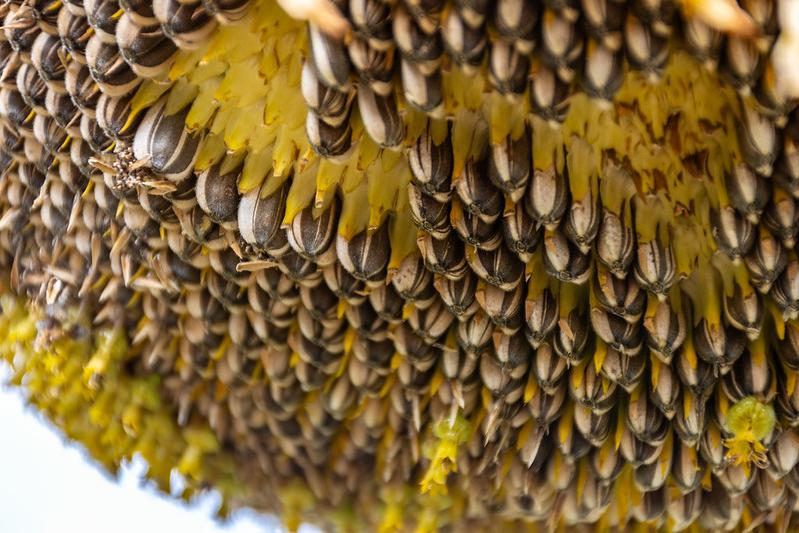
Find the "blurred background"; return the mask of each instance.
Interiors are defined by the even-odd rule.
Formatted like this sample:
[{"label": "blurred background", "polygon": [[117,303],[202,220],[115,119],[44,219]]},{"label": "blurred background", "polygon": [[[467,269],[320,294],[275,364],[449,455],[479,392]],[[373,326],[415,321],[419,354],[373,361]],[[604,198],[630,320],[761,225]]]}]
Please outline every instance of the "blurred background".
[{"label": "blurred background", "polygon": [[[222,523],[213,518],[220,502],[219,495],[212,493],[204,494],[187,505],[179,500],[162,497],[154,488],[141,480],[146,466],[141,458],[125,465],[118,481],[93,465],[80,447],[65,441],[58,431],[31,408],[26,407],[19,390],[1,385],[7,381],[7,368],[0,362],[0,521],[0,532],[5,533],[229,533],[277,533],[285,531],[275,517],[264,517],[248,511],[235,512],[229,521]],[[318,533],[318,529],[303,525],[301,533]],[[172,484],[178,489],[181,481],[176,474]]]}]

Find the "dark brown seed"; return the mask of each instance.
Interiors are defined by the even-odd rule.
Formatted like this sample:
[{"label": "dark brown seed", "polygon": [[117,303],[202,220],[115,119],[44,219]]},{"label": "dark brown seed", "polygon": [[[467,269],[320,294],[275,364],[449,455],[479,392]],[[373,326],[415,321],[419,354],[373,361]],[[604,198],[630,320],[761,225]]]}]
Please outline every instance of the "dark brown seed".
[{"label": "dark brown seed", "polygon": [[441,35],[437,30],[438,20],[438,11],[432,19],[425,20],[426,17],[411,16],[405,8],[410,7],[409,3],[398,4],[393,14],[393,26],[394,40],[404,56],[423,67],[423,74],[430,75],[437,67],[444,50]]},{"label": "dark brown seed", "polygon": [[652,28],[634,15],[628,15],[624,29],[624,37],[627,60],[634,68],[647,72],[652,76],[659,77],[668,58],[669,51],[668,38],[657,34]]},{"label": "dark brown seed", "polygon": [[502,236],[498,229],[498,225],[494,222],[487,222],[476,215],[465,209],[460,199],[456,197],[451,201],[452,209],[450,213],[451,226],[459,238],[469,245],[484,250],[489,251],[496,250],[502,244]]},{"label": "dark brown seed", "polygon": [[349,239],[340,234],[336,238],[336,249],[339,260],[344,268],[353,276],[371,286],[384,282],[387,272],[387,268],[390,257],[390,247],[388,223],[384,223],[372,233],[366,229]]},{"label": "dark brown seed", "polygon": [[516,204],[511,206],[506,206],[506,210],[502,218],[502,229],[505,245],[519,257],[524,263],[528,263],[532,259],[532,254],[540,241],[543,233],[527,214],[521,204]]},{"label": "dark brown seed", "polygon": [[326,266],[336,260],[336,254],[333,242],[337,227],[340,205],[338,198],[334,198],[326,209],[320,213],[316,213],[314,206],[308,206],[298,213],[290,223],[287,233],[287,238],[290,246],[300,255],[322,266]]},{"label": "dark brown seed", "polygon": [[717,210],[712,210],[710,214],[710,222],[716,243],[723,252],[734,261],[740,261],[751,249],[754,244],[756,235],[752,224],[747,218],[737,213],[730,205]]},{"label": "dark brown seed", "polygon": [[136,22],[133,15],[126,13],[120,19],[117,27],[116,42],[123,58],[137,75],[146,78],[154,78],[164,73],[169,67],[172,57],[177,51],[177,47],[164,33],[158,25],[141,26]]},{"label": "dark brown seed", "polygon": [[190,133],[185,124],[186,119],[191,107],[187,106],[178,112],[170,115],[166,115],[166,98],[162,98],[159,102],[148,110],[136,132],[133,142],[133,151],[136,158],[140,161],[148,161],[148,166],[156,173],[174,182],[184,181],[192,173],[194,164],[198,155],[199,144],[202,139],[202,134],[198,132]]},{"label": "dark brown seed", "polygon": [[675,281],[675,259],[674,254],[670,246],[664,246],[658,239],[645,243],[639,243],[634,271],[636,279],[642,287],[655,294],[660,298],[664,298]]},{"label": "dark brown seed", "polygon": [[770,291],[772,297],[782,312],[784,319],[795,319],[799,314],[799,260],[793,252],[790,253],[787,265]]},{"label": "dark brown seed", "polygon": [[[494,24],[499,34],[508,39],[516,42],[521,41],[525,43],[532,42],[534,30],[539,17],[541,6],[537,3],[524,0],[497,0],[496,5]],[[529,51],[522,47],[522,52],[529,53]]]},{"label": "dark brown seed", "polygon": [[776,393],[776,378],[769,364],[765,343],[756,341],[750,344],[748,348],[744,353],[734,364],[731,371],[724,375],[722,382],[723,391],[732,402],[737,402],[746,397],[750,396],[760,398],[765,402],[770,402]]},{"label": "dark brown seed", "polygon": [[155,0],[153,4],[153,13],[160,23],[165,34],[180,48],[193,50],[201,46],[216,28],[216,21],[202,4],[198,2],[190,3],[184,3],[173,0]]},{"label": "dark brown seed", "polygon": [[556,325],[559,319],[558,310],[558,303],[549,289],[545,289],[538,294],[534,295],[528,295],[525,304],[526,332],[528,341],[533,348],[537,348],[547,337]]},{"label": "dark brown seed", "polygon": [[448,126],[446,133],[440,141],[436,143],[436,132],[429,122],[428,125],[410,149],[408,154],[409,164],[415,181],[427,195],[434,197],[439,201],[443,202],[450,198],[451,191],[451,180],[453,168],[453,151]]},{"label": "dark brown seed", "polygon": [[723,324],[713,323],[703,318],[694,328],[693,333],[694,344],[697,354],[705,361],[723,373],[741,356],[746,345],[746,336],[738,330],[733,328],[725,328]]},{"label": "dark brown seed", "polygon": [[769,199],[771,192],[766,181],[763,177],[756,174],[745,163],[735,166],[732,173],[727,176],[726,183],[731,205],[740,213],[754,223],[758,222],[761,214]]},{"label": "dark brown seed", "polygon": [[541,18],[541,46],[540,51],[543,61],[556,72],[558,77],[565,82],[569,82],[574,78],[576,64],[582,55],[584,43],[582,34],[577,24],[560,13],[550,8],[545,8]]},{"label": "dark brown seed", "polygon": [[596,40],[612,50],[618,50],[623,43],[622,31],[627,7],[626,2],[615,0],[582,0],[582,12],[587,31]]},{"label": "dark brown seed", "polygon": [[615,50],[603,44],[600,44],[589,38],[586,50],[586,61],[581,79],[581,84],[586,93],[592,97],[610,101],[618,90],[624,79],[624,56],[622,50]]},{"label": "dark brown seed", "polygon": [[529,71],[529,60],[527,56],[519,51],[512,43],[501,40],[491,43],[489,58],[489,74],[492,84],[500,93],[522,95],[526,89]]},{"label": "dark brown seed", "polygon": [[699,359],[694,350],[692,340],[689,346],[688,342],[682,351],[676,356],[675,365],[680,379],[684,386],[695,396],[700,398],[704,398],[707,391],[709,391],[715,384],[717,377],[712,366]]},{"label": "dark brown seed", "polygon": [[726,41],[724,48],[723,62],[721,66],[722,73],[728,82],[734,87],[739,90],[747,90],[749,86],[753,83],[760,69],[760,65],[762,60],[756,44],[752,41],[743,37],[735,36],[730,36]]},{"label": "dark brown seed", "polygon": [[626,355],[614,349],[608,349],[602,363],[602,375],[627,391],[628,393],[635,389],[642,379],[646,368],[646,357],[642,355]]},{"label": "dark brown seed", "polygon": [[422,188],[413,183],[408,185],[408,197],[410,208],[410,214],[415,225],[422,230],[430,234],[437,239],[444,239],[449,233],[451,228],[450,221],[450,203],[445,201],[440,201],[435,198],[424,193]]},{"label": "dark brown seed", "polygon": [[347,303],[354,305],[360,305],[366,298],[364,295],[364,282],[354,277],[342,267],[340,262],[335,262],[325,266],[322,270],[322,274],[329,289],[338,297],[347,300]]},{"label": "dark brown seed", "polygon": [[453,280],[461,279],[470,270],[465,258],[464,246],[461,240],[451,234],[444,239],[440,240],[436,239],[429,235],[422,236],[417,240],[417,244],[425,262],[425,266],[433,273],[442,275],[448,279]]},{"label": "dark brown seed", "polygon": [[538,346],[532,361],[532,370],[538,384],[547,394],[554,394],[557,390],[562,377],[566,374],[568,367],[565,360],[557,356],[549,343],[543,343]]},{"label": "dark brown seed", "polygon": [[596,268],[596,275],[593,290],[598,302],[605,310],[618,316],[631,323],[638,322],[642,315],[646,304],[646,292],[642,290],[640,286],[633,277],[622,279],[612,276],[604,265],[598,264]]},{"label": "dark brown seed", "polygon": [[491,285],[485,285],[476,291],[476,298],[480,306],[493,323],[507,334],[514,334],[523,326],[524,296],[525,291],[523,285],[519,285],[515,290],[508,292],[502,290]]},{"label": "dark brown seed", "polygon": [[116,44],[105,43],[96,33],[88,41],[85,52],[86,62],[89,72],[104,93],[110,96],[122,96],[134,90],[142,81],[125,61]]},{"label": "dark brown seed", "polygon": [[432,117],[441,117],[443,113],[443,100],[442,77],[440,71],[436,70],[430,74],[425,74],[421,68],[415,62],[402,57],[400,67],[402,79],[403,93],[408,103],[417,109],[426,113]]},{"label": "dark brown seed", "polygon": [[591,271],[591,255],[581,253],[577,247],[558,230],[546,233],[544,238],[543,261],[544,267],[549,275],[561,281],[581,285],[588,281]]},{"label": "dark brown seed", "polygon": [[423,309],[429,307],[436,299],[436,291],[433,285],[433,275],[425,267],[421,255],[417,252],[408,255],[401,263],[399,267],[392,277],[391,282],[398,294],[405,300],[413,303],[417,309]]},{"label": "dark brown seed", "polygon": [[787,254],[779,242],[766,229],[761,226],[759,236],[753,248],[743,261],[750,273],[750,280],[757,290],[766,294],[787,265]]},{"label": "dark brown seed", "polygon": [[479,355],[491,344],[494,328],[493,324],[483,312],[477,312],[469,319],[459,323],[456,331],[456,335],[458,344],[462,349],[471,354]]},{"label": "dark brown seed", "polygon": [[757,338],[760,334],[764,313],[764,308],[762,297],[748,286],[746,292],[740,285],[735,284],[732,295],[724,297],[724,316],[727,322],[733,327],[744,332],[751,339]]},{"label": "dark brown seed", "polygon": [[352,129],[348,117],[344,118],[341,124],[337,126],[332,126],[328,124],[318,115],[314,111],[309,111],[306,120],[306,135],[314,151],[324,157],[332,158],[341,157],[348,153],[351,147],[352,137]]},{"label": "dark brown seed", "polygon": [[462,177],[455,185],[455,190],[465,209],[488,223],[495,222],[502,212],[504,201],[501,193],[493,186],[487,178],[485,161],[475,162],[469,161],[464,169]]},{"label": "dark brown seed", "polygon": [[541,389],[537,390],[527,405],[529,411],[536,424],[541,427],[547,427],[561,415],[567,398],[565,383],[561,382],[559,386],[550,394],[546,393]]},{"label": "dark brown seed", "polygon": [[569,97],[573,90],[573,83],[565,82],[558,77],[555,70],[538,61],[532,69],[533,73],[530,77],[529,99],[534,113],[548,122],[559,123],[563,122],[568,114],[570,103]]},{"label": "dark brown seed", "polygon": [[391,23],[392,15],[390,6],[378,0],[350,0],[349,5],[350,16],[357,30],[369,41],[371,45],[379,49],[390,46],[392,39],[392,27]]},{"label": "dark brown seed", "polygon": [[525,197],[525,209],[537,224],[542,225],[549,229],[555,229],[565,213],[570,201],[567,172],[565,168],[563,174],[557,172],[554,165],[545,170],[534,169]]},{"label": "dark brown seed", "polygon": [[592,245],[598,234],[600,226],[601,205],[598,201],[594,201],[591,194],[589,194],[581,200],[575,200],[566,214],[563,230],[568,239],[578,247],[581,253],[586,254],[590,252]]},{"label": "dark brown seed", "polygon": [[565,359],[571,364],[578,364],[586,358],[591,350],[588,349],[589,345],[589,340],[592,340],[588,318],[577,309],[570,311],[566,317],[560,319],[558,323],[558,327],[553,334],[553,346],[557,354],[561,357]]},{"label": "dark brown seed", "polygon": [[491,182],[515,203],[521,200],[531,173],[532,163],[531,149],[532,145],[532,134],[529,128],[525,128],[522,134],[516,138],[509,136],[497,144],[491,146],[488,168],[488,174]]},{"label": "dark brown seed", "polygon": [[481,27],[474,28],[467,24],[459,11],[454,9],[449,11],[442,22],[441,33],[446,48],[450,55],[456,63],[466,68],[477,67],[482,61],[487,46],[487,36]]},{"label": "dark brown seed", "polygon": [[383,287],[378,287],[369,292],[369,300],[373,308],[381,319],[393,324],[401,321],[404,302],[391,285]]},{"label": "dark brown seed", "polygon": [[359,83],[357,96],[358,106],[363,122],[365,130],[380,147],[393,148],[399,146],[403,139],[405,131],[404,125],[399,113],[393,93],[386,96],[380,95],[364,84]]},{"label": "dark brown seed", "polygon": [[346,92],[326,86],[319,81],[312,66],[307,63],[303,66],[300,86],[305,102],[309,109],[317,114],[324,124],[334,128],[339,128],[344,122],[349,120],[351,107],[354,96],[354,92]]},{"label": "dark brown seed", "polygon": [[240,199],[238,207],[238,225],[242,238],[248,243],[263,251],[279,238],[280,227],[285,209],[285,205],[290,187],[290,180],[286,180],[282,185],[269,195],[262,197],[261,187],[257,187],[247,193]]},{"label": "dark brown seed", "polygon": [[593,307],[590,312],[591,324],[595,333],[601,339],[612,349],[617,350],[627,355],[635,355],[639,354],[643,345],[643,336],[639,324],[628,322],[610,313],[608,313],[598,307]]},{"label": "dark brown seed", "polygon": [[668,419],[649,401],[648,396],[644,391],[639,389],[631,395],[626,412],[625,419],[627,426],[634,435],[639,439],[647,443],[654,445],[662,444],[665,440],[670,430],[670,425]]},{"label": "dark brown seed", "polygon": [[[608,414],[615,404],[616,398],[616,385],[600,375],[590,360],[588,364],[580,365],[571,369],[568,382],[570,395],[577,404],[591,410],[596,415]],[[605,430],[610,430],[610,424],[606,421]]]},{"label": "dark brown seed", "polygon": [[442,301],[453,315],[460,320],[465,320],[478,311],[479,305],[475,299],[475,295],[478,284],[478,279],[474,274],[468,273],[462,278],[458,280],[451,280],[445,277],[440,277],[434,281],[434,285]]},{"label": "dark brown seed", "polygon": [[353,37],[347,47],[351,63],[357,72],[361,82],[365,83],[375,93],[382,96],[389,96],[393,90],[392,82],[394,62],[394,50],[384,51],[373,48],[367,41],[358,37]]}]

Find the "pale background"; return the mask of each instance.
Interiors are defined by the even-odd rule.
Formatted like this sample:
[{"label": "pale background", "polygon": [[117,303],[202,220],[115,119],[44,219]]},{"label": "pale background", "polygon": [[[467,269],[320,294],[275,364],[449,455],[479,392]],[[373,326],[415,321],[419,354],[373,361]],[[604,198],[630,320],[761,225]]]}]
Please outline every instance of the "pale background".
[{"label": "pale background", "polygon": [[[216,522],[212,517],[219,504],[219,497],[215,494],[203,495],[189,505],[159,496],[154,489],[141,481],[144,465],[141,460],[125,466],[118,482],[89,462],[80,447],[64,441],[63,436],[37,413],[24,405],[21,394],[13,388],[6,387],[7,368],[0,362],[0,533],[276,533],[285,531],[275,518],[258,516],[250,512],[236,512],[229,523]],[[317,533],[317,529],[305,525],[300,531],[304,533]]]}]

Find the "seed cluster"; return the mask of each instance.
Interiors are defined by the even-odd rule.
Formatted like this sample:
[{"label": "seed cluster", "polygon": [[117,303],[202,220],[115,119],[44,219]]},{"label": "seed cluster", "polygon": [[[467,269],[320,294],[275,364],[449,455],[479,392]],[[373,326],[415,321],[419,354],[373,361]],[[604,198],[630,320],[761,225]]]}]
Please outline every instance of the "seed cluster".
[{"label": "seed cluster", "polygon": [[[739,22],[721,26],[675,1],[351,0],[331,4],[351,27],[343,36],[291,19],[271,0],[68,0],[27,1],[3,3],[4,32],[0,47],[0,250],[9,291],[28,297],[30,318],[15,300],[3,301],[0,352],[32,383],[41,407],[67,429],[77,399],[58,393],[66,375],[80,383],[75,398],[104,391],[91,410],[124,417],[118,455],[98,449],[98,429],[74,431],[108,466],[147,444],[147,458],[162,485],[173,465],[200,483],[222,486],[230,504],[279,510],[292,525],[301,519],[366,527],[436,529],[517,525],[624,527],[636,522],[678,530],[792,526],[799,474],[799,258],[794,250],[799,228],[799,111],[779,88],[777,3],[748,0],[733,8]],[[152,443],[164,439],[188,443],[158,455]]]}]

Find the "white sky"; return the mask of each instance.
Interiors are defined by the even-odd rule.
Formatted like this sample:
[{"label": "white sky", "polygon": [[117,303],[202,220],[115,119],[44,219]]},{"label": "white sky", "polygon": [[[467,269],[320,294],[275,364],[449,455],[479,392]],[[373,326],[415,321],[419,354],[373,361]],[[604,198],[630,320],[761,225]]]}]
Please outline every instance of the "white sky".
[{"label": "white sky", "polygon": [[[125,468],[118,482],[87,461],[82,450],[68,442],[48,423],[32,409],[25,407],[18,391],[3,386],[7,369],[0,362],[0,532],[5,533],[257,533],[284,531],[276,519],[258,516],[250,512],[237,512],[229,523],[222,524],[211,519],[219,503],[218,495],[208,493],[187,506],[177,500],[162,498],[149,486],[142,486],[141,477],[145,464],[136,461]],[[319,531],[310,527],[301,527],[302,533]]]}]

